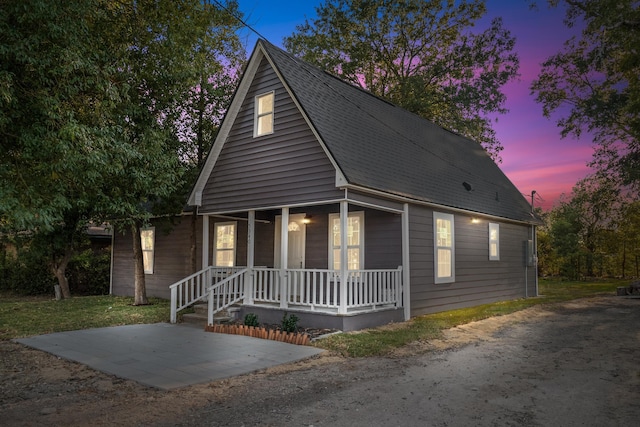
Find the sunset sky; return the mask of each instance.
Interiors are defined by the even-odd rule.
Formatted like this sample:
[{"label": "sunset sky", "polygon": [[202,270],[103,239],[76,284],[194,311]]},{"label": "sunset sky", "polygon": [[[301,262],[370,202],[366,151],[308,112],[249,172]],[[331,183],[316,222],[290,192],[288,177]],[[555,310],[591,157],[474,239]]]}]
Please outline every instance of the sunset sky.
[{"label": "sunset sky", "polygon": [[[537,11],[528,9],[529,0],[487,0],[488,13],[480,24],[487,23],[495,17],[501,16],[505,27],[517,38],[516,49],[520,57],[520,78],[506,86],[503,90],[507,95],[507,114],[499,116],[494,128],[503,146],[501,169],[530,201],[530,195],[533,189],[539,195],[533,204],[547,209],[552,207],[562,193],[569,195],[574,184],[590,172],[586,164],[590,161],[593,150],[590,139],[584,137],[579,140],[568,138],[562,139],[554,121],[542,116],[542,109],[530,93],[529,86],[538,74],[543,61],[561,48],[564,42],[571,34],[562,22],[564,15],[563,10],[549,9],[543,4]],[[282,47],[283,38],[292,34],[296,26],[315,16],[315,8],[322,0],[239,0],[240,8],[245,16],[245,21],[272,43]],[[258,36],[248,30],[243,33],[248,49],[252,49]]]}]

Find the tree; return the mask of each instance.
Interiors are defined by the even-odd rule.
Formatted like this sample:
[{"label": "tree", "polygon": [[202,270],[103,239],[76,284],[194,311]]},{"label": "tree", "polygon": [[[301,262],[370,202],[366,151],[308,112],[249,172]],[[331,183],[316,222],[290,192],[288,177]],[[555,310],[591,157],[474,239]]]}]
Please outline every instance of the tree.
[{"label": "tree", "polygon": [[224,61],[235,61],[241,46],[235,33],[239,21],[231,15],[238,15],[237,2],[228,2],[222,11],[210,3],[197,0],[185,0],[177,2],[161,2],[146,0],[123,5],[113,11],[114,21],[108,37],[118,55],[120,78],[130,89],[126,102],[122,102],[118,122],[123,132],[123,140],[136,150],[138,155],[127,159],[129,163],[121,169],[117,179],[120,185],[114,187],[119,204],[113,213],[130,227],[133,240],[135,271],[135,291],[134,304],[147,304],[142,252],[140,245],[140,228],[144,226],[152,215],[175,214],[181,212],[185,199],[186,173],[191,164],[185,161],[185,141],[180,139],[178,132],[186,126],[185,99],[192,99],[194,88],[200,86],[200,94],[209,89],[209,80],[215,81],[217,73],[222,73]]},{"label": "tree", "polygon": [[64,2],[54,2],[43,0],[30,0],[22,2],[2,2],[0,13],[0,232],[23,232],[42,233],[49,244],[48,262],[58,281],[64,298],[70,295],[65,269],[77,240],[77,230],[94,215],[96,207],[108,200],[101,190],[102,183],[117,168],[109,161],[110,157],[126,155],[126,151],[113,136],[117,130],[113,125],[113,112],[123,96],[123,88],[112,83],[116,70],[107,51],[100,49],[100,29],[104,24],[102,2],[97,0],[72,0]]},{"label": "tree", "polygon": [[[199,0],[160,2],[149,0],[115,2],[108,0],[71,0],[62,2],[29,0],[22,2],[1,2],[0,19],[0,176],[0,231],[28,230],[35,233],[51,233],[68,236],[67,230],[80,230],[91,219],[119,220],[120,227],[131,227],[136,245],[139,230],[153,213],[179,212],[184,202],[184,163],[180,157],[180,140],[176,134],[177,111],[181,101],[198,82],[198,70],[193,64],[193,53],[202,47],[204,39],[222,55],[238,39],[226,40],[235,28],[227,12]],[[50,251],[60,257],[54,262],[64,297],[68,296],[64,270],[73,242],[69,239],[57,239]],[[136,304],[145,304],[144,274],[136,284]],[[228,2],[225,7],[232,12],[237,9],[237,2]],[[61,240],[65,242],[66,250],[56,247]],[[137,261],[142,267],[142,256],[139,250]]]},{"label": "tree", "polygon": [[286,49],[351,83],[369,91],[451,130],[482,143],[486,150],[497,160],[502,148],[491,125],[490,115],[507,111],[504,107],[505,97],[500,88],[518,75],[519,59],[513,50],[515,39],[503,28],[501,19],[494,19],[486,30],[474,33],[469,31],[486,12],[484,1],[478,0],[456,2],[450,1],[425,2],[420,0],[389,1],[385,0],[329,0],[316,9],[318,18],[297,27],[297,31],[283,41]]},{"label": "tree", "polygon": [[562,114],[557,123],[563,137],[570,135],[578,137],[585,131],[591,132],[598,146],[593,163],[601,170],[616,174],[627,184],[640,189],[640,8],[635,0],[549,0],[552,7],[563,3],[567,8],[565,23],[570,27],[582,27],[581,35],[565,41],[563,50],[547,59],[538,77],[532,84],[531,89],[542,106],[544,115],[548,117],[557,112]]}]

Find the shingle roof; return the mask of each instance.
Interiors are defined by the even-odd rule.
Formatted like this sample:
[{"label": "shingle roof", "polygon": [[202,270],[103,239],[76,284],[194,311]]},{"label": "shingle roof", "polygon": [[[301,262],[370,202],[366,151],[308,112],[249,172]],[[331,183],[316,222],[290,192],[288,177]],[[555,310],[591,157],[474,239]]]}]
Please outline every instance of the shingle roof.
[{"label": "shingle roof", "polygon": [[358,186],[429,203],[526,222],[539,222],[531,213],[530,206],[523,196],[478,143],[442,128],[431,122],[349,84],[297,58],[264,40],[259,40],[261,45],[303,109],[349,183]]}]

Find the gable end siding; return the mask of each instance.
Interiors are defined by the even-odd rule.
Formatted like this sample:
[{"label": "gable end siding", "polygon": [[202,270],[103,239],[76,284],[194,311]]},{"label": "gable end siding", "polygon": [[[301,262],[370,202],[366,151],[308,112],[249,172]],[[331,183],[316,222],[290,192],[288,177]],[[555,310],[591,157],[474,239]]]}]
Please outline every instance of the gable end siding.
[{"label": "gable end siding", "polygon": [[[272,67],[263,59],[203,191],[200,212],[225,212],[267,206],[280,206],[322,200],[330,200],[343,197],[344,193],[335,187],[335,170],[330,161]],[[253,138],[254,104],[255,95],[275,91],[274,134]]]},{"label": "gable end siding", "polygon": [[[483,219],[477,224],[471,223],[471,217],[454,213],[455,239],[455,283],[435,284],[434,275],[433,220],[433,209],[412,205],[410,210],[411,316],[478,305],[502,300],[517,299],[525,296],[525,283],[528,296],[535,295],[535,271],[533,267],[526,269],[526,241],[530,238],[531,230],[530,226],[500,222],[500,261],[489,261],[488,238],[488,221]],[[438,212],[449,213],[445,211],[437,210]]]}]

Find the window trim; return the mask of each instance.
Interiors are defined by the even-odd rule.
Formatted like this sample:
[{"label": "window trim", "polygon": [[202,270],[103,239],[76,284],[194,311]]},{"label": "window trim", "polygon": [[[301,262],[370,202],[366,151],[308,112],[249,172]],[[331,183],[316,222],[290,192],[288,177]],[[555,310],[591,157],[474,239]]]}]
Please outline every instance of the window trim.
[{"label": "window trim", "polygon": [[[364,256],[365,248],[364,244],[365,240],[365,218],[364,211],[348,212],[348,217],[358,217],[360,221],[361,227],[358,245],[348,245],[347,250],[355,248],[359,248],[359,270],[364,269],[364,264],[365,260]],[[334,219],[340,219],[340,213],[333,213],[328,216],[328,270],[334,270],[334,249],[340,249],[340,245],[334,246],[333,242],[332,223]],[[353,269],[348,271],[354,271]]]},{"label": "window trim", "polygon": [[[274,127],[275,105],[275,91],[269,91],[255,96],[254,101],[254,129],[253,136],[254,138],[262,136],[269,135],[274,133]],[[259,102],[261,98],[267,97],[268,96],[272,96],[272,108],[270,111],[264,112],[259,111]],[[271,130],[267,132],[260,133],[258,123],[259,125],[259,119],[270,116],[271,120]]]},{"label": "window trim", "polygon": [[[498,223],[489,223],[488,233],[489,232],[488,238],[489,260],[492,261],[500,261],[500,232]],[[494,256],[492,253],[492,244],[495,244],[496,248],[496,253]],[[492,230],[496,230],[496,238],[492,240]]]},{"label": "window trim", "polygon": [[[237,234],[238,232],[237,221],[228,221],[224,222],[215,222],[213,232],[214,236],[213,245],[213,255],[212,264],[217,267],[217,258],[218,252],[222,251],[226,252],[228,251],[232,251],[232,267],[236,267],[237,241]],[[229,249],[228,248],[222,249],[217,248],[218,239],[218,235],[217,230],[219,226],[228,226],[232,224],[234,228],[233,231],[233,248]]]},{"label": "window trim", "polygon": [[[150,275],[154,274],[155,262],[155,227],[146,227],[140,229],[140,234],[141,244],[140,248],[142,253],[144,274],[148,274]],[[145,249],[143,241],[143,233],[151,231],[151,248]],[[145,260],[144,252],[151,253],[151,264],[150,269]]]},{"label": "window trim", "polygon": [[[433,212],[433,232],[434,254],[434,280],[436,284],[449,283],[455,282],[455,219],[453,214],[447,214],[439,212]],[[451,246],[438,246],[438,235],[437,224],[438,220],[450,221],[451,225]],[[450,276],[439,276],[438,268],[439,260],[439,250],[450,250],[450,268],[451,272]]]}]

